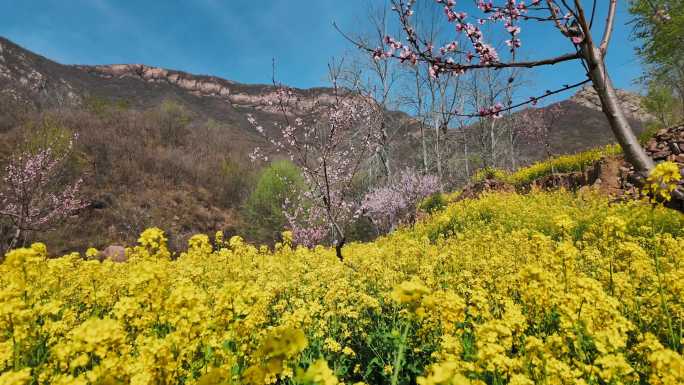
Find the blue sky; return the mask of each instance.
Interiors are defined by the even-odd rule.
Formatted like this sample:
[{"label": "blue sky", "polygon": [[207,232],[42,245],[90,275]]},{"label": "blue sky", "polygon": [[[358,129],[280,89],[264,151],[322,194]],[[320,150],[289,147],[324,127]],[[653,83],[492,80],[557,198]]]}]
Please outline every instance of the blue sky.
[{"label": "blue sky", "polygon": [[[143,63],[195,73],[215,75],[245,83],[269,83],[271,78],[271,60],[276,57],[279,80],[297,87],[325,86],[326,63],[332,57],[354,50],[331,26],[335,20],[345,31],[358,32],[368,25],[365,15],[369,2],[380,6],[387,0],[273,0],[269,1],[233,0],[0,0],[0,34],[31,50],[65,64]],[[634,54],[634,42],[629,40],[628,16],[624,1],[621,1],[616,30],[609,58],[609,70],[619,88],[639,89],[633,82],[641,73],[639,61]],[[555,29],[522,26],[523,56],[527,58],[541,57],[570,50],[567,40],[558,39]],[[527,75],[530,85],[525,92],[531,94],[580,79],[583,71],[577,62],[543,70],[534,70]]]}]

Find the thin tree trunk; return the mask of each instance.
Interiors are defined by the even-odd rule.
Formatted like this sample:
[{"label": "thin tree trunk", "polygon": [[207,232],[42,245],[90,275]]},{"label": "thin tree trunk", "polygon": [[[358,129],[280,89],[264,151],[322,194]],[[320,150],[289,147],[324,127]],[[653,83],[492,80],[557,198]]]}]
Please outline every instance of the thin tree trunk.
[{"label": "thin tree trunk", "polygon": [[433,110],[434,117],[435,141],[435,153],[437,164],[437,172],[439,181],[441,187],[443,180],[442,161],[440,145],[440,131],[441,119],[438,113]]},{"label": "thin tree trunk", "polygon": [[602,105],[602,109],[618,142],[621,146],[624,152],[626,158],[635,168],[639,172],[645,175],[654,167],[654,163],[642,147],[632,129],[629,122],[625,116],[610,78],[605,68],[605,64],[601,51],[588,40],[582,46],[582,50],[588,65],[589,71],[589,76],[596,90]]},{"label": "thin tree trunk", "polygon": [[11,240],[6,251],[4,252],[8,252],[15,248],[21,236],[21,230],[18,226],[15,232],[15,233],[15,234]]},{"label": "thin tree trunk", "polygon": [[333,217],[329,206],[326,211],[329,218],[334,231],[337,235],[336,236],[338,239],[335,244],[336,255],[341,262],[345,261],[342,254],[342,248],[346,242],[346,237],[344,233],[338,224]]},{"label": "thin tree trunk", "polygon": [[490,159],[491,167],[497,167],[496,162],[496,149],[497,145],[495,135],[495,126],[496,124],[494,119],[490,117],[490,128],[489,132],[490,140]]},{"label": "thin tree trunk", "polygon": [[509,126],[508,129],[509,133],[508,137],[509,141],[509,159],[510,163],[509,167],[511,167],[511,169],[515,169],[514,165],[515,165],[514,155],[513,134],[513,130],[511,126]]},{"label": "thin tree trunk", "polygon": [[[386,120],[385,122],[386,117],[383,117],[383,120],[381,124],[381,128],[382,142],[380,152],[380,158],[382,165],[384,169],[385,176],[389,179],[391,176],[391,172],[389,162],[389,151],[388,136],[386,126]],[[383,105],[383,114],[385,109]]]},{"label": "thin tree trunk", "polygon": [[344,260],[342,253],[342,249],[345,243],[346,243],[346,239],[343,237],[340,241],[336,243],[335,247],[336,253],[336,255],[341,262],[345,261]]},{"label": "thin tree trunk", "polygon": [[416,94],[417,116],[420,117],[420,132],[421,136],[422,156],[423,169],[425,174],[429,173],[428,172],[428,154],[426,141],[425,128],[425,117],[423,113],[423,100],[421,91],[420,76],[418,69],[415,70],[416,90]]},{"label": "thin tree trunk", "polygon": [[421,136],[423,159],[423,165],[424,173],[427,174],[428,172],[428,156],[426,140],[425,133],[425,125],[423,121],[421,121],[420,126],[421,132]]},{"label": "thin tree trunk", "polygon": [[464,127],[463,131],[464,143],[464,149],[465,165],[466,177],[466,181],[470,179],[469,155],[468,150],[468,140],[466,132]]}]

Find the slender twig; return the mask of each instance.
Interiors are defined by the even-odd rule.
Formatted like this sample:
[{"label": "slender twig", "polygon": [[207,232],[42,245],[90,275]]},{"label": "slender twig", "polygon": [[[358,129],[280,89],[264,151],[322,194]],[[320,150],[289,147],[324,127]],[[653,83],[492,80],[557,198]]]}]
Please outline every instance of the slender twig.
[{"label": "slender twig", "polygon": [[579,87],[590,82],[591,82],[590,78],[571,85],[566,85],[561,88],[557,89],[553,91],[547,91],[544,95],[537,97],[531,97],[529,101],[522,102],[506,107],[494,112],[463,114],[456,112],[452,113],[453,116],[474,118],[475,117],[484,117],[494,115],[521,107],[526,105],[535,103],[540,100],[559,93],[572,89]]},{"label": "slender twig", "polygon": [[[599,47],[602,54],[605,57],[612,34],[614,24],[617,5],[617,0],[610,0],[610,3],[604,31],[602,39]],[[593,13],[592,16],[593,19]]]}]

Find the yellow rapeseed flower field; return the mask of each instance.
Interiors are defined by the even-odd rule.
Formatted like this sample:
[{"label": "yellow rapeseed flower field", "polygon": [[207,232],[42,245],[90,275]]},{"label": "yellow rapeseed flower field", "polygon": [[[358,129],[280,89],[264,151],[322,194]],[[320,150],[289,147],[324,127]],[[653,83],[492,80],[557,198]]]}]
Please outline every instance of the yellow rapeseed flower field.
[{"label": "yellow rapeseed flower field", "polygon": [[618,145],[608,145],[573,154],[561,155],[550,158],[516,170],[512,172],[504,170],[487,167],[478,171],[473,175],[472,180],[476,182],[486,179],[495,179],[518,186],[523,186],[545,176],[557,173],[583,172],[598,161],[607,157],[613,157],[622,153],[622,148]]},{"label": "yellow rapeseed flower field", "polygon": [[173,259],[161,229],[145,230],[137,246],[128,250],[128,263],[101,262],[76,254],[50,259],[43,244],[11,251],[0,266],[0,385],[57,384],[155,384],[369,384],[472,385],[577,384],[684,384],[683,334],[684,306],[684,215],[644,202],[614,203],[587,192],[577,194],[562,192],[524,194],[498,193],[453,204],[416,224],[370,243],[349,244],[344,250],[346,261],[340,262],[332,249],[293,247],[288,237],[272,250],[247,244],[237,236],[227,240],[200,235],[191,238],[187,251]]}]

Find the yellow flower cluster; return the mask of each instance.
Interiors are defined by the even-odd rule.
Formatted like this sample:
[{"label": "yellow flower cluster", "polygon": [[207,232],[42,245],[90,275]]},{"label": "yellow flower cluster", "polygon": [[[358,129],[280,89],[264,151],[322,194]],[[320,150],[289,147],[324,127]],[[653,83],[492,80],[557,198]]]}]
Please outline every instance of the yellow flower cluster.
[{"label": "yellow flower cluster", "polygon": [[320,359],[312,364],[305,372],[300,372],[300,374],[297,378],[298,382],[304,385],[336,385],[339,383],[337,378],[329,367],[325,360]]},{"label": "yellow flower cluster", "polygon": [[476,171],[471,178],[474,182],[484,181],[482,180],[489,179],[506,180],[509,174],[504,170],[498,168],[490,167],[485,167]]},{"label": "yellow flower cluster", "polygon": [[683,332],[684,310],[684,215],[642,202],[614,204],[590,192],[576,194],[563,192],[522,194],[498,193],[456,203],[416,224],[370,243],[347,244],[343,264],[330,248],[293,248],[288,236],[274,250],[249,245],[240,238],[194,236],[185,252],[172,257],[161,229],[145,230],[137,246],[127,250],[127,263],[102,262],[74,254],[50,259],[43,243],[9,252],[0,267],[0,385],[59,384],[212,385],[255,384],[421,384],[525,385],[534,384],[684,384]]},{"label": "yellow flower cluster", "polygon": [[677,187],[679,182],[682,178],[679,167],[676,163],[668,161],[659,163],[651,172],[647,179],[646,185],[644,189],[644,193],[653,197],[654,200],[661,199],[667,201],[671,200],[671,194]]}]

